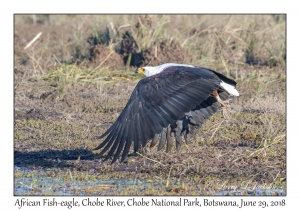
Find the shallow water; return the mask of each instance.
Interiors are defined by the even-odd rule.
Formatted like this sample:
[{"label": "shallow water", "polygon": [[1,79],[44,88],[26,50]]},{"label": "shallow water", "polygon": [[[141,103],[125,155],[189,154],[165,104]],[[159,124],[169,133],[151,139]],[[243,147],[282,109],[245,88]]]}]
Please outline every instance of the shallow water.
[{"label": "shallow water", "polygon": [[[17,170],[20,172],[24,173],[25,176],[19,177],[14,179],[14,195],[69,195],[81,195],[79,196],[88,195],[108,195],[112,194],[116,190],[121,190],[125,187],[144,186],[142,187],[155,186],[153,183],[149,183],[145,180],[138,179],[134,180],[122,179],[113,179],[103,180],[99,179],[95,180],[88,179],[82,180],[65,179],[61,176],[53,177],[49,177],[49,174],[58,172],[47,170],[35,170],[34,176],[31,169],[20,167],[15,167],[15,171]],[[87,194],[83,192],[91,188],[97,189],[99,190],[95,190],[95,194],[91,193]],[[103,190],[103,194],[98,192]]]},{"label": "shallow water", "polygon": [[[141,192],[147,188],[152,187],[162,187],[166,185],[166,183],[153,183],[146,180],[138,179],[133,180],[123,179],[109,179],[105,180],[97,179],[91,179],[89,178],[81,180],[73,180],[72,175],[67,179],[59,175],[55,170],[33,170],[22,167],[15,167],[15,172],[17,171],[23,174],[23,175],[14,179],[14,195],[54,195],[58,196],[63,195],[70,196],[77,195],[81,196],[90,195],[116,195],[116,191],[121,191],[127,188],[132,188],[136,187],[140,189]],[[237,196],[243,195],[256,196],[262,196],[271,195],[286,196],[286,190],[278,188],[274,189],[264,189],[256,188],[258,189],[235,190],[210,191],[206,194],[220,196],[224,195]],[[196,187],[196,188],[202,196],[203,193],[200,188]],[[173,182],[174,185],[180,185],[183,183]],[[55,174],[55,176],[51,176],[51,174]]]},{"label": "shallow water", "polygon": [[280,196],[286,196],[286,190],[280,189],[281,188],[271,189],[264,189],[256,188],[258,189],[250,190],[225,190],[217,192],[215,192],[215,195],[219,196],[221,195],[225,195],[238,196],[245,195],[247,192],[247,195],[252,196],[275,196],[273,195]]}]

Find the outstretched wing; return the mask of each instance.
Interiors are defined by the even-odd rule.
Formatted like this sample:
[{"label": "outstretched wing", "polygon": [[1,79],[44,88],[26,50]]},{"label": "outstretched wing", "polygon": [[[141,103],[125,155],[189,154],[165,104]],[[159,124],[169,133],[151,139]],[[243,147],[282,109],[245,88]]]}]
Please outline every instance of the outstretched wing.
[{"label": "outstretched wing", "polygon": [[210,70],[199,68],[177,66],[168,68],[161,73],[146,78],[140,81],[135,88],[127,104],[117,119],[113,124],[100,138],[107,137],[96,149],[103,148],[100,155],[109,150],[106,159],[113,157],[112,164],[119,158],[122,152],[122,157],[121,161],[125,160],[133,142],[134,144],[134,152],[138,151],[141,144],[143,148],[149,140],[153,139],[155,135],[160,133],[170,124],[182,117],[192,109],[208,98],[213,91],[219,89],[220,80],[218,76]]},{"label": "outstretched wing", "polygon": [[[206,100],[202,101],[200,105],[198,105],[189,112],[185,113],[184,117],[181,118],[174,122],[170,126],[169,132],[168,134],[167,129],[163,130],[160,134],[155,135],[151,142],[150,147],[153,147],[159,142],[158,150],[160,150],[166,145],[167,152],[170,150],[172,145],[176,142],[176,151],[180,150],[182,143],[182,136],[189,145],[190,139],[194,137],[197,131],[205,122],[208,118],[218,111],[221,106],[219,102],[213,97],[209,96]],[[218,94],[222,100],[228,100],[229,94],[225,91]]]}]

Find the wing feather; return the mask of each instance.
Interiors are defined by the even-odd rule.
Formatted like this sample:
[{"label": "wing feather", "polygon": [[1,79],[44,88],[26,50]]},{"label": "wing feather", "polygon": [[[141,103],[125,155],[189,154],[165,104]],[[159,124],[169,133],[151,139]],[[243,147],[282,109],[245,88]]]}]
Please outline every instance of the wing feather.
[{"label": "wing feather", "polygon": [[[128,138],[126,139],[125,140],[126,143],[124,149],[121,160],[123,162],[126,158],[131,146],[132,142],[133,138],[134,139],[133,135],[134,137],[134,132],[129,132],[128,134]],[[134,121],[129,121],[128,124],[128,131],[129,129],[129,128],[133,127]]]},{"label": "wing feather", "polygon": [[111,146],[115,139],[119,131],[120,125],[119,123],[116,127],[118,129],[113,129],[114,132],[111,132],[107,138],[106,138],[104,142],[100,144],[97,148],[102,148],[104,146],[106,147],[101,151],[99,155],[103,155]]},{"label": "wing feather", "polygon": [[[161,135],[159,147],[162,147],[168,138],[168,145],[171,145],[174,134],[168,133],[168,126],[184,116],[184,113],[188,112],[193,109],[199,104],[208,99],[210,95],[213,91],[218,89],[221,81],[219,77],[214,73],[206,69],[177,66],[175,67],[171,66],[161,73],[148,77],[138,82],[128,102],[118,118],[108,130],[100,136],[102,138],[106,136],[105,140],[95,149],[103,148],[101,155],[108,151],[107,159],[113,157],[113,163],[122,155],[121,161],[124,161],[133,142],[134,145],[134,152],[138,151],[141,145],[145,146],[147,142],[154,138],[158,138],[157,134],[167,134],[165,137]],[[202,122],[198,116],[198,122]],[[178,143],[180,141],[177,136]]]},{"label": "wing feather", "polygon": [[121,138],[122,138],[125,125],[123,123],[123,127],[121,124],[121,127],[120,132],[119,132],[113,142],[111,139],[110,144],[114,143],[113,144],[113,145],[110,149],[110,151],[109,151],[107,156],[106,156],[105,160],[109,159],[114,153],[118,146],[119,146]]}]

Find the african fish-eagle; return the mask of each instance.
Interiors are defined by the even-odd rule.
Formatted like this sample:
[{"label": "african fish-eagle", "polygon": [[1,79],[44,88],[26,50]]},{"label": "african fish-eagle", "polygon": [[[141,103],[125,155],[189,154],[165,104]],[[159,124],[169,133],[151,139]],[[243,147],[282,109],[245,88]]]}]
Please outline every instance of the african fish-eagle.
[{"label": "african fish-eagle", "polygon": [[95,150],[102,148],[101,155],[108,151],[105,161],[113,156],[112,164],[122,155],[121,162],[125,160],[128,154],[132,144],[134,144],[134,152],[136,153],[142,145],[143,148],[152,139],[151,146],[155,146],[159,139],[158,150],[162,149],[165,144],[167,144],[167,151],[170,151],[174,137],[176,140],[176,150],[180,148],[183,135],[188,144],[190,139],[206,120],[221,107],[224,109],[223,114],[226,119],[227,115],[225,111],[229,106],[228,99],[230,95],[239,96],[235,81],[215,71],[206,68],[183,64],[168,63],[157,66],[148,66],[136,69],[136,73],[143,73],[146,77],[138,82],[127,104],[115,122],[99,138],[107,137]]}]

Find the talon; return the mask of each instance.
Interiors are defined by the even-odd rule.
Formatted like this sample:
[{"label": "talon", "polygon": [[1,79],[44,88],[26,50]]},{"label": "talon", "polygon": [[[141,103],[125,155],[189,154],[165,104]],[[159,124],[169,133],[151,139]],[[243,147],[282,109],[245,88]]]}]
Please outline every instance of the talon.
[{"label": "talon", "polygon": [[220,98],[218,93],[217,90],[212,93],[214,94],[212,94],[221,105],[224,119],[228,122],[230,119],[228,113],[228,111],[231,112],[230,109],[230,105],[229,100],[224,100],[224,101]]}]

